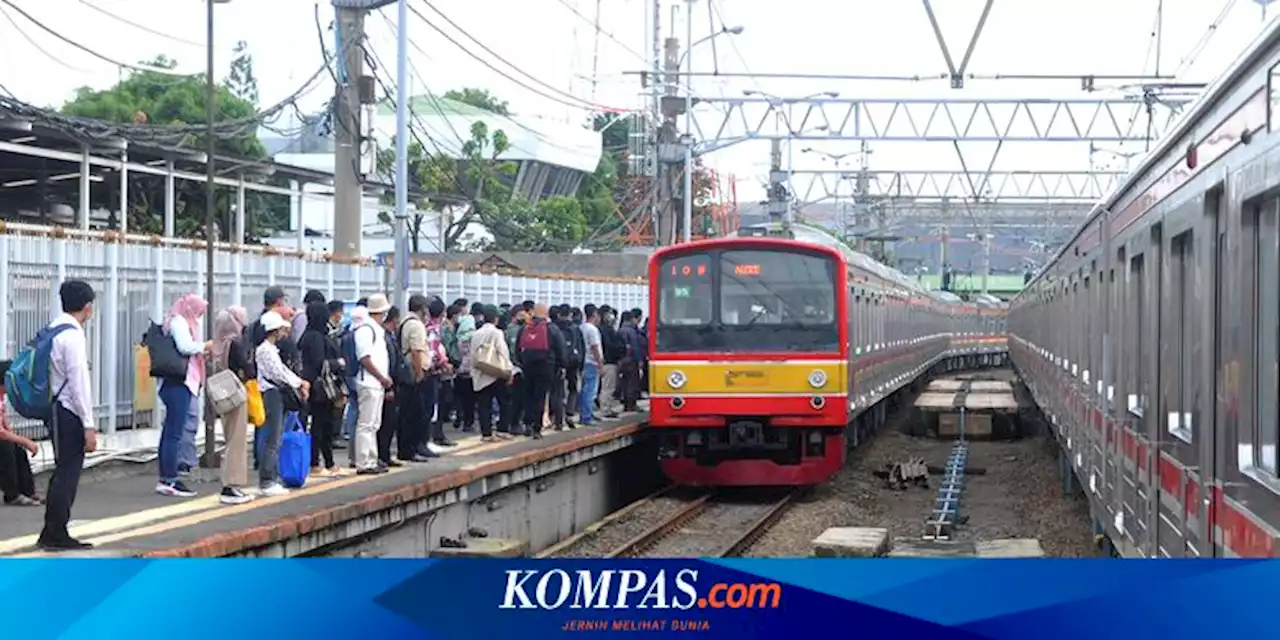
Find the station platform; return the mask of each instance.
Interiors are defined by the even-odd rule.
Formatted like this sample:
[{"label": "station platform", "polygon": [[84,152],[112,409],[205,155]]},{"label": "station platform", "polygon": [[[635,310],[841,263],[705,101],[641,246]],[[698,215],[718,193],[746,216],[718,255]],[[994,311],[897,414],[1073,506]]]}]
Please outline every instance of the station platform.
[{"label": "station platform", "polygon": [[[324,555],[326,549],[453,504],[470,503],[496,492],[625,448],[633,443],[647,414],[632,413],[584,427],[545,432],[542,440],[521,438],[484,444],[478,435],[450,431],[458,446],[424,464],[407,464],[380,475],[308,479],[306,486],[279,497],[261,497],[242,505],[222,505],[219,500],[220,485],[216,473],[197,469],[187,483],[199,496],[183,499],[155,494],[155,464],[87,469],[79,487],[70,530],[74,537],[93,544],[94,549],[57,556],[146,557],[199,557]],[[0,507],[0,556],[45,557],[34,545],[43,523],[44,507]],[[42,495],[49,479],[44,473],[36,479]],[[338,461],[346,462],[346,452],[338,451]],[[416,555],[403,549],[398,555]]]}]

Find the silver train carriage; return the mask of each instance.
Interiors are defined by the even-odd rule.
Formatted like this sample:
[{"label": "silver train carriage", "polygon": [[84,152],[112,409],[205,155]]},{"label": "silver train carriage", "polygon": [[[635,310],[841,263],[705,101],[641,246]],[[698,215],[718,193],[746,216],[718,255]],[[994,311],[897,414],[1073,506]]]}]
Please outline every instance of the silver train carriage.
[{"label": "silver train carriage", "polygon": [[1280,113],[1280,26],[1278,20],[1222,75],[1118,189],[1097,206],[1073,238],[1012,303],[1009,317],[1011,358],[1057,432],[1090,503],[1096,525],[1122,556],[1280,556],[1280,482],[1278,393],[1280,361]]}]

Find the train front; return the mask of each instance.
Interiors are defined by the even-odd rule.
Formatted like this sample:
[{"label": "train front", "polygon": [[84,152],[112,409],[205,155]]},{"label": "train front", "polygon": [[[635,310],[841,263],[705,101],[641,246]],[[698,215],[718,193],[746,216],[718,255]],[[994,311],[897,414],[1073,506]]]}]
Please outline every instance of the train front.
[{"label": "train front", "polygon": [[845,461],[844,429],[848,421],[848,387],[846,266],[839,253],[820,246],[786,240],[761,238],[716,240],[662,250],[651,260],[650,369],[650,424],[660,439],[662,469],[674,483],[701,486],[786,486],[819,484],[830,478]]}]

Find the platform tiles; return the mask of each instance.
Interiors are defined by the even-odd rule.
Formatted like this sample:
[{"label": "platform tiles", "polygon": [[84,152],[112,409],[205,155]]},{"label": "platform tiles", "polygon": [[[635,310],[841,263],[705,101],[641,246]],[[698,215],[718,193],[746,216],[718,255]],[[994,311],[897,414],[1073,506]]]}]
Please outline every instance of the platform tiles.
[{"label": "platform tiles", "polygon": [[[508,473],[525,465],[536,465],[552,457],[637,433],[644,415],[632,415],[598,425],[548,433],[539,441],[522,438],[482,444],[478,435],[459,439],[457,447],[425,464],[407,464],[380,475],[355,475],[353,471],[337,477],[311,477],[305,486],[280,497],[261,497],[243,505],[222,505],[219,496],[220,486],[214,476],[203,482],[197,474],[189,483],[200,495],[180,500],[155,494],[156,477],[146,472],[96,480],[89,471],[80,486],[70,528],[72,536],[95,545],[90,551],[56,554],[60,556],[110,556],[165,555],[175,547],[193,547],[211,535],[229,546],[237,535],[262,537],[267,529],[292,519],[296,520],[320,508],[342,509],[383,496],[392,504],[411,492],[422,493],[462,486],[493,473]],[[34,547],[43,522],[44,508],[0,507],[0,556],[46,556]],[[346,457],[338,451],[340,462]]]}]

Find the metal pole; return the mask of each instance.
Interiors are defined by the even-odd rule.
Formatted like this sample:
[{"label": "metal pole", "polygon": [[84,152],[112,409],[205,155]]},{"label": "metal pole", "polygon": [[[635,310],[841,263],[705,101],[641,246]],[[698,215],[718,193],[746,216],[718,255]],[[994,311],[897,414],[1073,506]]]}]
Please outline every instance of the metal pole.
[{"label": "metal pole", "polygon": [[[692,91],[691,86],[685,86],[685,129],[687,138],[684,153],[684,186],[683,209],[683,241],[687,243],[692,241],[693,177],[692,128]],[[684,54],[687,59],[687,71],[692,73],[692,62],[693,28],[692,21],[694,0],[687,0],[688,6],[686,19],[687,27],[687,48]]]},{"label": "metal pole", "polygon": [[787,205],[786,228],[790,229],[795,220],[796,200],[796,190],[794,182],[795,174],[793,173],[795,169],[795,165],[792,161],[791,151],[795,149],[795,140],[792,140],[791,136],[795,136],[795,132],[791,130],[791,109],[788,105],[786,118],[787,130]]},{"label": "metal pole", "polygon": [[409,245],[406,231],[408,171],[408,102],[411,98],[409,91],[407,49],[407,0],[398,0],[397,72],[396,134],[395,223],[394,227],[396,250],[394,261],[395,277],[394,304],[405,311],[409,276]]},{"label": "metal pole", "polygon": [[[205,338],[210,340],[213,335],[213,321],[217,307],[215,301],[215,210],[216,206],[215,161],[215,120],[217,95],[214,77],[214,5],[216,0],[206,0],[207,12],[206,18],[207,24],[206,60],[207,64],[206,93],[206,118],[207,122],[206,141],[206,215],[205,219],[206,261],[205,297],[208,307],[205,316]],[[216,468],[220,464],[216,450],[215,422],[211,419],[206,419],[203,453],[201,460],[205,468]]]}]

